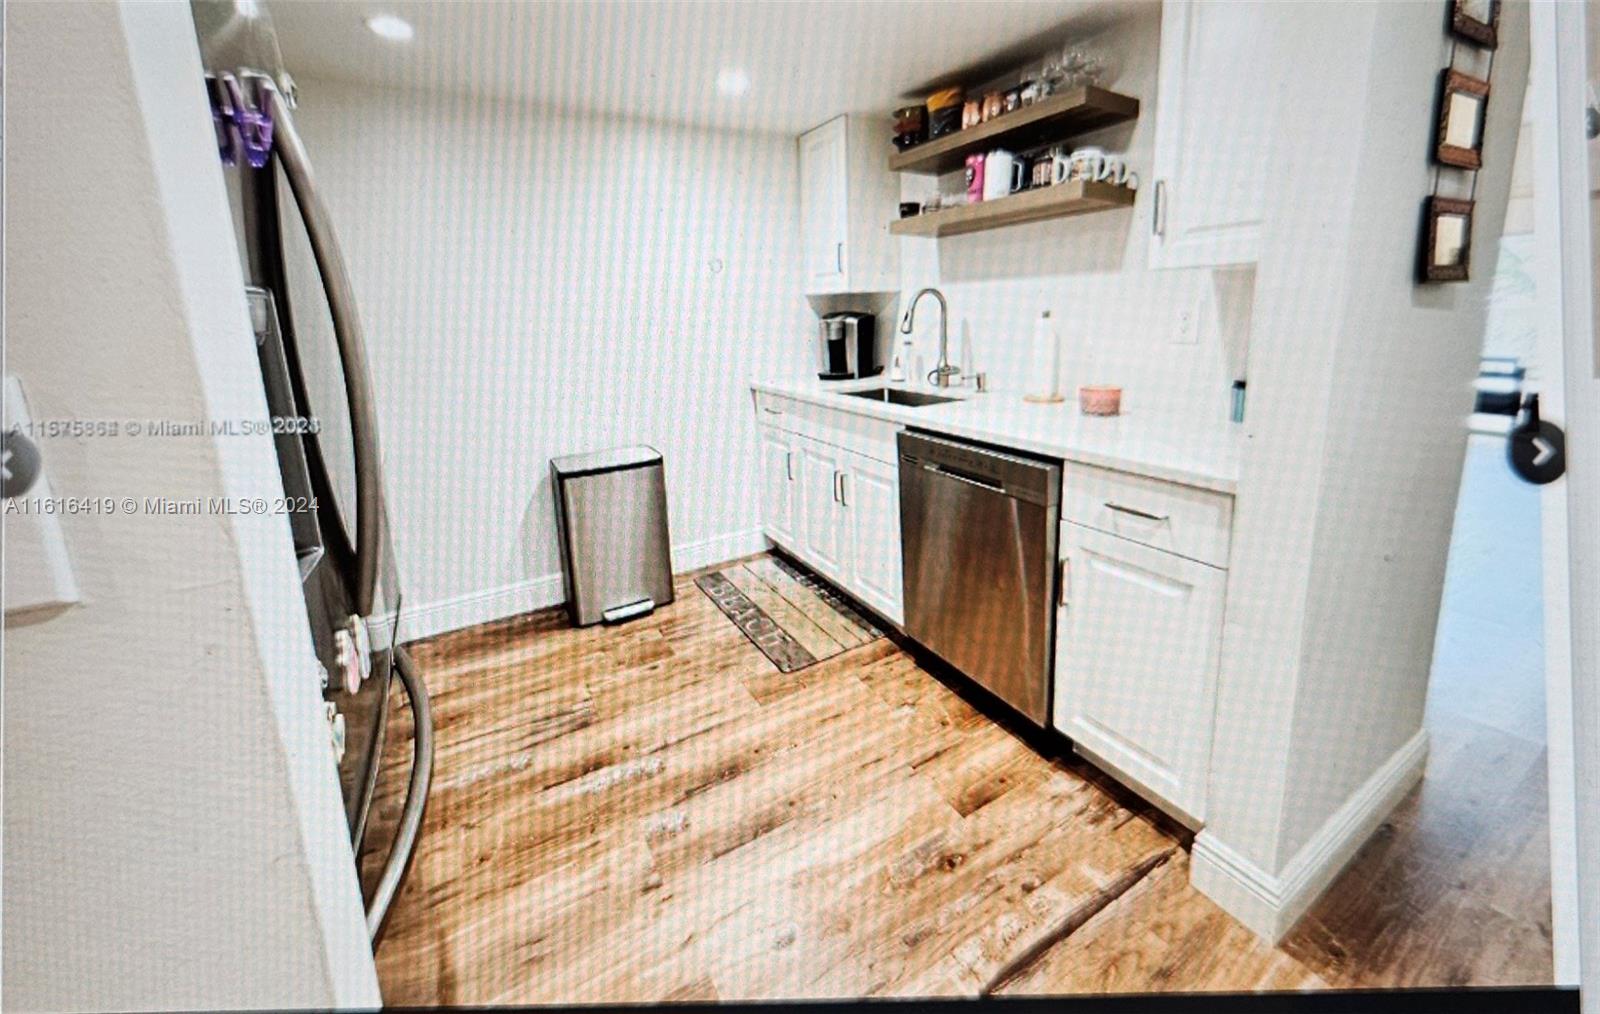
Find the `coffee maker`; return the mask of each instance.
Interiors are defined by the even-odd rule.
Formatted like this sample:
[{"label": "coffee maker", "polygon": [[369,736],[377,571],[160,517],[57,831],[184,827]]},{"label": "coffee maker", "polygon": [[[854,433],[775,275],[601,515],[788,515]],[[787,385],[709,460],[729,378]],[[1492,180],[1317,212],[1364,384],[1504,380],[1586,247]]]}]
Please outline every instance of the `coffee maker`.
[{"label": "coffee maker", "polygon": [[819,320],[819,379],[826,380],[858,379],[876,375],[883,370],[877,358],[875,327],[876,317],[869,313],[847,311],[824,314]]}]

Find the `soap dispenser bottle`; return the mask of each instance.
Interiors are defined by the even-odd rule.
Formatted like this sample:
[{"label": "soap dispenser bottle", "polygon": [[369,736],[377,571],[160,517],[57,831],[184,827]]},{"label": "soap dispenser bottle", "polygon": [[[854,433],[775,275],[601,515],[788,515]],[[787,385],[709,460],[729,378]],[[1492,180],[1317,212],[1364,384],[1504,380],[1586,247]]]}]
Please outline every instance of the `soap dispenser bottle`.
[{"label": "soap dispenser bottle", "polygon": [[891,362],[889,381],[895,383],[904,383],[907,378],[907,371],[912,357],[912,343],[910,337],[906,337],[900,342]]}]

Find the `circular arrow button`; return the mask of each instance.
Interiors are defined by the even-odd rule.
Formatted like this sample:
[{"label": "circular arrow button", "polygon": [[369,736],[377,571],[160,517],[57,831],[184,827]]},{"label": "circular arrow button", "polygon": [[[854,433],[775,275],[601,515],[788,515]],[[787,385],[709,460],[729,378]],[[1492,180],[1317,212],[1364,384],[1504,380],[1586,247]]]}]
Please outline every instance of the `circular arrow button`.
[{"label": "circular arrow button", "polygon": [[1532,424],[1519,427],[1508,434],[1508,458],[1512,470],[1525,481],[1537,485],[1547,484],[1561,477],[1565,469],[1564,434],[1560,427],[1547,420],[1538,420]]},{"label": "circular arrow button", "polygon": [[13,428],[4,432],[0,448],[0,475],[3,479],[0,490],[7,499],[24,494],[36,481],[41,468],[41,459],[38,446],[18,429]]}]

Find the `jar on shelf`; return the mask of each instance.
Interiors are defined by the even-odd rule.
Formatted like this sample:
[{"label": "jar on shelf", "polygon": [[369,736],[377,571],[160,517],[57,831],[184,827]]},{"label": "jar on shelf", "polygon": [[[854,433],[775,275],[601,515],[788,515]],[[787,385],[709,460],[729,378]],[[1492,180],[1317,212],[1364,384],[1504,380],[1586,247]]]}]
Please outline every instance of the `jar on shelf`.
[{"label": "jar on shelf", "polygon": [[960,87],[942,89],[930,94],[925,103],[927,122],[927,137],[931,140],[953,132],[960,128],[963,108],[963,92]]}]

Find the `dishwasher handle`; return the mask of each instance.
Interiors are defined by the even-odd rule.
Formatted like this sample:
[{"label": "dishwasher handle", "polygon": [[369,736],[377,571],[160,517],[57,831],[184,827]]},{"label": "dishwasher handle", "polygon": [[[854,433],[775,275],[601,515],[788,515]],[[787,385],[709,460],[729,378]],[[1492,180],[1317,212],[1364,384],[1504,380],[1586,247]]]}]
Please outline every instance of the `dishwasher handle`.
[{"label": "dishwasher handle", "polygon": [[921,467],[926,471],[971,485],[979,487],[991,492],[1003,495],[1007,492],[1005,487],[1002,483],[985,477],[973,475],[946,466],[942,466],[931,462],[921,462]]},{"label": "dishwasher handle", "polygon": [[1057,462],[990,447],[910,430],[903,430],[896,436],[903,475],[907,472],[946,477],[987,492],[1041,506],[1051,513],[1056,511],[1060,496],[1061,465]]}]

